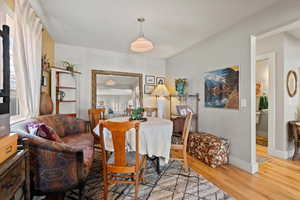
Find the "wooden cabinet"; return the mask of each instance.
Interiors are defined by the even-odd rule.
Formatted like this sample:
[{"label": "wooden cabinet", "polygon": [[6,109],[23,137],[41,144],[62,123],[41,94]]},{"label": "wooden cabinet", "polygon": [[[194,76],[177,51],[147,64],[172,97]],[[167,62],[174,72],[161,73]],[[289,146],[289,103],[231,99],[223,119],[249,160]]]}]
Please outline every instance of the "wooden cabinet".
[{"label": "wooden cabinet", "polygon": [[30,198],[30,189],[29,166],[29,154],[27,150],[20,150],[14,155],[10,157],[10,158],[0,165],[0,199],[3,200],[8,200],[12,199],[19,190],[23,190],[23,195],[25,200],[29,200]]}]

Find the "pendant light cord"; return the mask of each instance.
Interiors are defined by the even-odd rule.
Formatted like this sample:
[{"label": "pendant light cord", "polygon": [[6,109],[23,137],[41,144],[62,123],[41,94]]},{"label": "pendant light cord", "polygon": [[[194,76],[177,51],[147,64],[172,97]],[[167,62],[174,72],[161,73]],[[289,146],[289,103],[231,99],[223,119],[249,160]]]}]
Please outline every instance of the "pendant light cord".
[{"label": "pendant light cord", "polygon": [[138,18],[137,20],[140,24],[140,31],[139,36],[144,37],[143,26],[143,22],[146,20],[143,18]]}]

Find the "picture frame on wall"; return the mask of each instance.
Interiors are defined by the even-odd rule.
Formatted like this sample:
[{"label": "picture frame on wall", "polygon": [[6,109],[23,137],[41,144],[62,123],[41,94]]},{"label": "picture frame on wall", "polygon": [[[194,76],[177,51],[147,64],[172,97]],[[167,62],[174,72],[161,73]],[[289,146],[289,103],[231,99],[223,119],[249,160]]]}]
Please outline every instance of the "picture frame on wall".
[{"label": "picture frame on wall", "polygon": [[239,79],[240,71],[240,65],[236,65],[208,72],[205,73],[204,80],[205,89],[204,93],[205,97],[205,107],[212,108],[230,109],[239,110],[240,94],[239,90],[240,78]]},{"label": "picture frame on wall", "polygon": [[165,77],[158,77],[156,78],[156,82],[157,86],[159,84],[165,84],[165,79],[166,81]]},{"label": "picture frame on wall", "polygon": [[155,85],[153,85],[145,84],[144,87],[144,93],[147,94],[151,94],[154,89],[155,89]]},{"label": "picture frame on wall", "polygon": [[150,75],[146,75],[145,78],[145,84],[151,85],[155,85],[155,76]]}]

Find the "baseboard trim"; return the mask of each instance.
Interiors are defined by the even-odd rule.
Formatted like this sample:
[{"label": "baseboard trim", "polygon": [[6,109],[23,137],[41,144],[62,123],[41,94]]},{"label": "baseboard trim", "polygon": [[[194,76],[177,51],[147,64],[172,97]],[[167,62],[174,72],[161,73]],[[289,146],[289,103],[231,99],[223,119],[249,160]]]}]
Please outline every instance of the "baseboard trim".
[{"label": "baseboard trim", "polygon": [[269,149],[268,152],[269,154],[275,157],[277,157],[283,159],[288,159],[293,156],[293,152],[291,151],[283,151],[275,149]]},{"label": "baseboard trim", "polygon": [[229,163],[235,166],[252,174],[253,174],[257,172],[258,172],[258,163],[255,162],[254,164],[249,163],[236,157],[232,156],[230,156]]}]

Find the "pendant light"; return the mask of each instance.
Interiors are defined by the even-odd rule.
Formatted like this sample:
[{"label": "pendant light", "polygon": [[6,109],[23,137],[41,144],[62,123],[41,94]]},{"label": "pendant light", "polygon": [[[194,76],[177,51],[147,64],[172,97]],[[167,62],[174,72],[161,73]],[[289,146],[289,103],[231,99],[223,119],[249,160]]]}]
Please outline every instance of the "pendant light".
[{"label": "pendant light", "polygon": [[154,47],[153,42],[145,38],[143,30],[143,22],[146,20],[143,18],[138,18],[137,20],[140,24],[140,33],[137,39],[131,43],[130,47],[131,51],[139,53],[142,53],[147,52],[153,49]]}]

